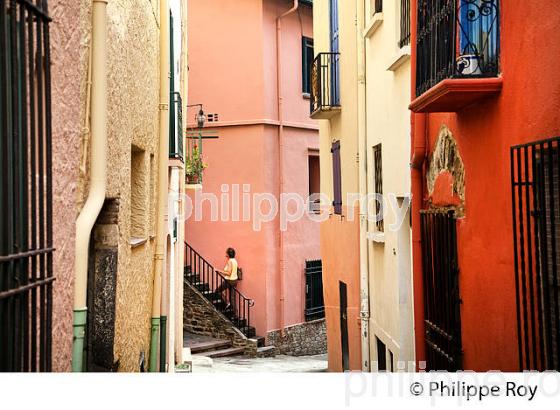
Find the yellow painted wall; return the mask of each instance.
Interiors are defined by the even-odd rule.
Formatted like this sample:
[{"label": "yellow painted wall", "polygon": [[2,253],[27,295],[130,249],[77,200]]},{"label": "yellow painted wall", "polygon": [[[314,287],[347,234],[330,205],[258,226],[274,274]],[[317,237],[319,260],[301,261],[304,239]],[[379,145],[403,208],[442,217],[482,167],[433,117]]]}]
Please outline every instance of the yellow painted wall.
[{"label": "yellow painted wall", "polygon": [[[383,193],[402,197],[410,193],[410,173],[409,169],[410,147],[410,114],[408,108],[410,97],[410,67],[409,48],[400,49],[398,43],[400,36],[400,0],[383,2],[383,14],[372,15],[370,2],[366,1],[365,31],[366,67],[366,93],[368,194],[374,192],[374,171],[373,146],[382,143],[383,183]],[[410,262],[410,235],[409,220],[405,219],[401,232],[390,229],[390,225],[396,221],[392,208],[385,206],[387,212],[384,223],[384,242],[368,241],[370,290],[370,326],[372,361],[376,359],[376,347],[375,336],[379,337],[393,353],[396,360],[413,360],[412,304]],[[388,69],[401,57],[402,64],[398,68]],[[375,231],[375,223],[369,223],[369,232]],[[376,24],[378,29],[372,29]]]},{"label": "yellow painted wall", "polygon": [[[357,137],[357,55],[355,19],[356,12],[355,1],[339,0],[340,53],[340,88],[341,112],[328,120],[320,120],[321,191],[333,198],[331,143],[336,140],[340,140],[341,144],[342,182],[343,205],[347,205],[345,200],[347,192],[358,192],[358,170],[356,160],[356,156],[358,152]],[[315,54],[330,51],[329,0],[315,0],[314,5],[314,46]]]}]

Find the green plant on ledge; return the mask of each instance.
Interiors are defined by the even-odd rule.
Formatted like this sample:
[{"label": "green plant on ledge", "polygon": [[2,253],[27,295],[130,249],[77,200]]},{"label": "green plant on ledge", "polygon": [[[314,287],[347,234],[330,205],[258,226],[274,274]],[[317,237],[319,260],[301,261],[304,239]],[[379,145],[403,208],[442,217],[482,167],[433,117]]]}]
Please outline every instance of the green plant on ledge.
[{"label": "green plant on ledge", "polygon": [[196,184],[201,182],[203,172],[209,165],[203,161],[203,157],[197,145],[194,145],[193,149],[189,156],[186,159],[185,166],[187,183]]}]

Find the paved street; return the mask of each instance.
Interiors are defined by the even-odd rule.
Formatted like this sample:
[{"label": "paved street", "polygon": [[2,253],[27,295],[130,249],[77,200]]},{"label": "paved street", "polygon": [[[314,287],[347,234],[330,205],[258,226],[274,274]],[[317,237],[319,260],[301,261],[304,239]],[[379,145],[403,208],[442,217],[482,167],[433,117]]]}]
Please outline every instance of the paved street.
[{"label": "paved street", "polygon": [[202,356],[193,356],[193,373],[209,373],[232,372],[323,372],[327,370],[327,355],[310,356],[296,357],[279,355],[273,358],[257,358],[235,357],[217,358],[213,359]]}]

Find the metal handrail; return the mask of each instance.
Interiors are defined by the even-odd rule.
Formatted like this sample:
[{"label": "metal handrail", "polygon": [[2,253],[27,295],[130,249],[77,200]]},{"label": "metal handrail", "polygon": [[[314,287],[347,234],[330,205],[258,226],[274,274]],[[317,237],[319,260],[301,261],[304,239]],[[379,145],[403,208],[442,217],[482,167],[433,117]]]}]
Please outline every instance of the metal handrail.
[{"label": "metal handrail", "polygon": [[199,287],[206,299],[213,303],[214,307],[223,314],[243,333],[250,338],[254,335],[250,326],[251,309],[255,304],[254,300],[247,297],[234,287],[229,282],[223,273],[216,269],[203,257],[187,243],[185,241],[185,263],[191,270],[196,280],[191,279],[191,283]]}]

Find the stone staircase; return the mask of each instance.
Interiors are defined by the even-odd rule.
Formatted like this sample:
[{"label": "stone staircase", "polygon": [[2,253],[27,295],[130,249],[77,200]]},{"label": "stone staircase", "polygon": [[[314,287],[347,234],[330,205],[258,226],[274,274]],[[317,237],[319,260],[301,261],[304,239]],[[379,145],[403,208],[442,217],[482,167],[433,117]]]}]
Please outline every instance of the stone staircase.
[{"label": "stone staircase", "polygon": [[[245,355],[256,357],[274,357],[277,349],[273,346],[265,346],[265,338],[256,335],[255,327],[251,325],[251,309],[255,304],[235,288],[228,288],[223,295],[215,291],[225,280],[221,274],[216,270],[190,246],[186,244],[187,255],[185,259],[186,265],[184,269],[185,291],[185,331],[202,337],[192,337],[197,342],[186,345],[194,356],[202,355],[212,358]],[[235,309],[228,303],[231,298],[234,302]]]},{"label": "stone staircase", "polygon": [[[228,302],[224,301],[222,295],[215,292],[210,288],[210,284],[205,281],[201,278],[199,273],[193,271],[191,266],[189,265],[185,267],[184,272],[185,279],[195,288],[222,314],[240,331],[249,338],[252,338],[256,336],[255,328],[248,323],[249,318],[235,313],[232,306],[228,306]],[[250,309],[245,308],[245,312]]]}]

